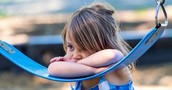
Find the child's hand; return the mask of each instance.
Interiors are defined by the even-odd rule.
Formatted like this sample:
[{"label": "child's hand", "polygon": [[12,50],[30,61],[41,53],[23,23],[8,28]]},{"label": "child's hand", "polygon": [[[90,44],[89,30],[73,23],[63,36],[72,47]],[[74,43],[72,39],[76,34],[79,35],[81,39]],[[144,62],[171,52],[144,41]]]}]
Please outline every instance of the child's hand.
[{"label": "child's hand", "polygon": [[51,59],[50,62],[51,63],[60,61],[71,62],[75,62],[77,61],[73,59],[69,59],[65,57],[55,57]]},{"label": "child's hand", "polygon": [[51,63],[61,61],[68,61],[68,59],[64,57],[55,57],[51,59],[50,62]]}]

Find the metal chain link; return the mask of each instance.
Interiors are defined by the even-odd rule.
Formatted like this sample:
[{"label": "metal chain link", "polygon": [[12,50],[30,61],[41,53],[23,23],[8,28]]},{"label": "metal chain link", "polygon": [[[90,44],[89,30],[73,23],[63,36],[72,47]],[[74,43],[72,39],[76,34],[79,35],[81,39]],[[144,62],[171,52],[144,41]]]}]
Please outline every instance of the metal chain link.
[{"label": "metal chain link", "polygon": [[[167,26],[168,24],[168,20],[166,11],[164,7],[165,0],[156,0],[156,5],[157,3],[156,9],[155,22],[157,26],[162,25]],[[159,23],[158,16],[160,8],[161,6],[164,16],[165,20],[164,23]]]},{"label": "metal chain link", "polygon": [[165,0],[156,0],[157,5],[159,1],[162,6],[165,2]]}]

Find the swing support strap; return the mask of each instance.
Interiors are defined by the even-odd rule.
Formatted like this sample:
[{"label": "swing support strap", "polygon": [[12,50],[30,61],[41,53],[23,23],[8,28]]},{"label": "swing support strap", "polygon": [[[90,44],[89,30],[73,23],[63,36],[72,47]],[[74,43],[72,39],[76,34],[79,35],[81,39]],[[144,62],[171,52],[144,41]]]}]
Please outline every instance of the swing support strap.
[{"label": "swing support strap", "polygon": [[7,46],[4,42],[0,40],[0,47],[2,48],[7,52],[11,54],[12,54],[16,52],[11,48]]},{"label": "swing support strap", "polygon": [[[157,27],[161,26],[159,25],[161,24],[163,26],[167,26],[168,24],[168,19],[166,11],[164,7],[165,0],[156,0],[156,4],[157,4],[156,8],[155,21]],[[165,20],[164,23],[159,23],[158,17],[160,9],[160,6],[162,10],[164,15]]]},{"label": "swing support strap", "polygon": [[[157,28],[156,32],[154,32],[154,34],[149,38],[145,44],[147,45],[154,41],[157,36],[158,34],[159,36],[159,32],[160,34],[163,27],[163,30],[167,27],[168,23],[168,19],[166,11],[164,7],[165,0],[156,0],[156,5],[157,3],[156,7],[155,20],[156,27],[154,28]],[[158,19],[159,12],[160,10],[160,6],[162,9],[162,10],[164,17],[164,23],[160,23]]]}]

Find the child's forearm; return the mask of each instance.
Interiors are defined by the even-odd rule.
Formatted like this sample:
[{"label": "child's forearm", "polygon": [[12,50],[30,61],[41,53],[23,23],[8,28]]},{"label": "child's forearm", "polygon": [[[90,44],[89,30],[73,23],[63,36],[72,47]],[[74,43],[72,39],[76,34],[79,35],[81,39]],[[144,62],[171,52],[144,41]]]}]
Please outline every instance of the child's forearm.
[{"label": "child's forearm", "polygon": [[68,77],[66,78],[74,77],[78,77],[92,75],[102,71],[108,68],[106,67],[98,68],[94,68],[89,66],[76,63],[66,62],[53,62],[55,63],[51,63],[48,68],[48,73],[53,76],[62,77]]},{"label": "child's forearm", "polygon": [[82,64],[83,64],[93,67],[98,67],[107,66],[119,61],[120,60],[122,59],[123,55],[120,51],[112,49],[104,49],[106,50],[102,50],[91,55],[85,58],[78,61],[77,63]]}]

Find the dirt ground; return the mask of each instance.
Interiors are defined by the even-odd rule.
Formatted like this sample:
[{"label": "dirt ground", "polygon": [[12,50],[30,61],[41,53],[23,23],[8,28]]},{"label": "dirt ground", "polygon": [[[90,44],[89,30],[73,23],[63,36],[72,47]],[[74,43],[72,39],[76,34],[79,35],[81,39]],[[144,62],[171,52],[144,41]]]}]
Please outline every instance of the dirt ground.
[{"label": "dirt ground", "polygon": [[[40,78],[36,76],[34,76],[29,73],[22,70],[22,72],[16,71],[18,72],[10,71],[1,71],[0,74],[0,90],[71,90],[69,89],[69,85],[68,83],[51,81]],[[153,90],[151,89],[160,90],[172,90],[172,73],[171,69],[172,67],[172,63],[167,63],[169,64],[165,64],[153,66],[147,66],[136,68],[136,70],[131,74],[133,74],[133,78],[134,86],[136,90]]]},{"label": "dirt ground", "polygon": [[147,66],[141,67],[134,71],[133,73],[133,77],[134,85],[136,90],[154,90],[152,89],[157,90],[172,90],[172,63],[165,63],[167,64],[163,64],[152,66]]}]

